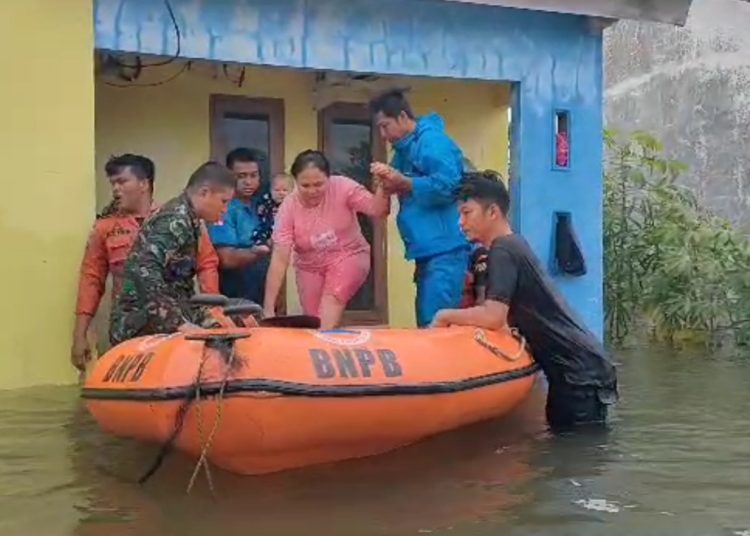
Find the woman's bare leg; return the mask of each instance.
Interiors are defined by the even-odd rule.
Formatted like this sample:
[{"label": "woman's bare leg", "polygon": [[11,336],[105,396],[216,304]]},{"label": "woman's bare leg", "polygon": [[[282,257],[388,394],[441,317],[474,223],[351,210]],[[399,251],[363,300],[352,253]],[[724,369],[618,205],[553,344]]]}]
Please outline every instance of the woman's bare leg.
[{"label": "woman's bare leg", "polygon": [[321,300],[320,311],[321,330],[327,330],[332,329],[338,326],[341,320],[346,304],[341,302],[334,296],[332,294],[324,293]]},{"label": "woman's bare leg", "polygon": [[305,271],[297,269],[295,270],[298,294],[304,315],[320,316],[321,307],[324,282],[324,277],[318,273]]}]

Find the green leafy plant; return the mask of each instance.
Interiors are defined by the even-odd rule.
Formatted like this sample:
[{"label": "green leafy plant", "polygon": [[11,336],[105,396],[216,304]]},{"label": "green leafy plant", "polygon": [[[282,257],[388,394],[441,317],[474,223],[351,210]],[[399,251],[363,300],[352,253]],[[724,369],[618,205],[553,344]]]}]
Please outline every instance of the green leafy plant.
[{"label": "green leafy plant", "polygon": [[610,340],[620,345],[641,326],[647,328],[651,336],[669,341],[688,337],[713,345],[730,339],[739,344],[750,344],[750,246],[748,240],[723,220],[701,207],[693,193],[676,181],[687,168],[683,163],[663,157],[661,144],[647,133],[638,131],[625,138],[608,130],[605,134],[606,155],[604,214],[605,284],[606,321]]}]

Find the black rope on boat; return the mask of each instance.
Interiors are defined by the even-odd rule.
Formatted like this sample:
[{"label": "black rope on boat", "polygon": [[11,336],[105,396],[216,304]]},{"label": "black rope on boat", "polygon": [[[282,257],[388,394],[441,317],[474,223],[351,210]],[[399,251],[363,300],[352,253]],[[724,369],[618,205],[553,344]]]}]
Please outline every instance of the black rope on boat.
[{"label": "black rope on boat", "polygon": [[[203,368],[209,356],[208,350],[218,351],[219,355],[228,367],[227,373],[239,366],[240,360],[234,358],[234,343],[236,339],[248,338],[247,334],[233,335],[197,335],[185,337],[189,340],[204,340],[203,354],[195,380],[182,403],[178,409],[175,418],[175,426],[169,438],[165,441],[151,466],[138,480],[138,484],[144,484],[158,471],[167,455],[171,452],[173,445],[183,428],[186,415],[192,404],[198,399],[201,385]],[[225,376],[223,383],[225,387],[227,379]]]},{"label": "black rope on boat", "polygon": [[184,418],[187,411],[195,399],[195,391],[191,391],[190,395],[183,403],[178,410],[176,418],[176,425],[170,437],[162,446],[156,458],[148,470],[139,478],[138,483],[143,484],[151,478],[161,466],[164,460],[171,450],[174,442],[181,431],[184,423]]},{"label": "black rope on boat", "polygon": [[203,356],[196,379],[193,385],[194,388],[189,391],[185,399],[180,406],[177,411],[175,419],[175,426],[170,436],[162,446],[154,461],[146,472],[139,478],[138,483],[143,484],[151,478],[161,466],[167,455],[171,452],[173,445],[183,428],[186,415],[189,408],[195,402],[200,384],[203,366],[207,358],[205,347]]}]

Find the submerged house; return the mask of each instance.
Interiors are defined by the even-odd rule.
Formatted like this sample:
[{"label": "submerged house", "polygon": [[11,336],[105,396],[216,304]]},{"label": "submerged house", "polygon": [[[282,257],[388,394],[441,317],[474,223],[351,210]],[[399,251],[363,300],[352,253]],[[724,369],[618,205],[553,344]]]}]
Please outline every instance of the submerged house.
[{"label": "submerged house", "polygon": [[[620,17],[683,24],[690,0],[472,0],[45,0],[34,2],[7,0],[1,7],[4,76],[1,87],[6,117],[2,146],[5,168],[0,234],[7,258],[2,264],[3,334],[0,338],[0,388],[73,381],[68,355],[79,262],[95,212],[110,199],[102,165],[112,153],[141,152],[156,161],[156,197],[162,202],[177,193],[195,167],[210,157],[221,159],[235,145],[250,145],[266,151],[272,171],[284,170],[299,151],[317,146],[328,153],[337,169],[367,183],[365,165],[370,157],[387,157],[371,126],[365,104],[376,92],[395,86],[408,88],[416,113],[438,112],[474,167],[498,169],[510,182],[515,228],[531,243],[579,314],[596,333],[602,334],[602,30]],[[412,267],[405,260],[392,216],[386,225],[365,227],[373,246],[373,275],[347,311],[349,322],[413,326]],[[555,230],[566,225],[573,229],[585,261],[585,270],[568,270],[559,260]],[[296,294],[291,280],[286,293],[288,311],[296,310]]]}]

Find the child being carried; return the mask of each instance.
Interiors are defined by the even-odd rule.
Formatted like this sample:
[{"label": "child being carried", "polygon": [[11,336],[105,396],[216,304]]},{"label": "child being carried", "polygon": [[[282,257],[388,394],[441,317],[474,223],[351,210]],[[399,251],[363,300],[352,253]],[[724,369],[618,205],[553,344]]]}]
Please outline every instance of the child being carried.
[{"label": "child being carried", "polygon": [[270,246],[272,232],[275,218],[279,207],[284,199],[294,188],[294,179],[289,175],[282,172],[274,175],[271,181],[271,187],[270,192],[266,192],[261,198],[257,208],[257,212],[259,219],[259,224],[253,232],[251,236],[251,244],[254,246]]}]

